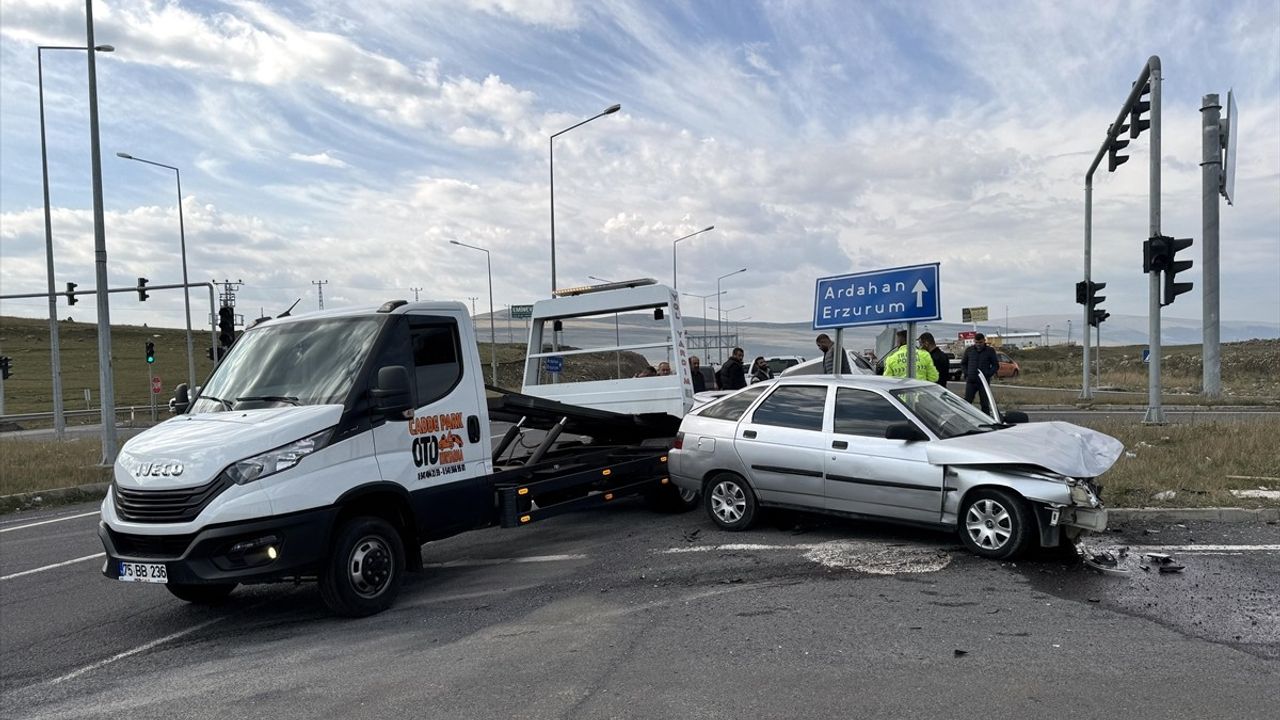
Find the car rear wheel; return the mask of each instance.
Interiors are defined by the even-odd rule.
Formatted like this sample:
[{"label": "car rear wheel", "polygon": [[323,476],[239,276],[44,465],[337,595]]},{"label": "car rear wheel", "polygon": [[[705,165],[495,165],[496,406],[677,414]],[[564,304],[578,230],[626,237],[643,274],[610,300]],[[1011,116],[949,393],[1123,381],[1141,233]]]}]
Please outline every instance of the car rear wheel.
[{"label": "car rear wheel", "polygon": [[326,566],[319,579],[321,597],[332,612],[349,617],[361,617],[375,614],[390,607],[399,591],[405,565],[403,542],[395,528],[383,518],[365,516],[353,518],[341,526]]},{"label": "car rear wheel", "polygon": [[712,520],[722,529],[733,531],[747,530],[754,522],[757,509],[756,497],[748,484],[740,477],[727,473],[722,473],[709,480],[703,493],[705,507]]},{"label": "car rear wheel", "polygon": [[1008,491],[994,488],[985,488],[970,493],[961,512],[959,532],[963,543],[972,553],[986,558],[1003,560],[1014,558],[1025,552],[1033,536],[1034,524],[1030,509],[1022,498]]},{"label": "car rear wheel", "polygon": [[696,508],[700,503],[700,494],[695,490],[687,490],[670,481],[649,491],[646,495],[646,499],[651,509],[659,512],[670,513],[682,513]]},{"label": "car rear wheel", "polygon": [[165,588],[174,596],[189,603],[201,605],[216,605],[225,602],[233,590],[237,587],[237,583],[203,584],[190,584],[168,583]]}]

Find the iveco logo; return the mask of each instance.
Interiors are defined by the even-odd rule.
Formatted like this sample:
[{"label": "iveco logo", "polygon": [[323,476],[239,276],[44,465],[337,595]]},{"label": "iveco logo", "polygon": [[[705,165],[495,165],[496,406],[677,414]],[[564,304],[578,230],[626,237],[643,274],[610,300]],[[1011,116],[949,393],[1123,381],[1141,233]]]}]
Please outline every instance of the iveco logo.
[{"label": "iveco logo", "polygon": [[169,477],[178,476],[183,473],[184,468],[181,463],[173,462],[168,463],[142,463],[137,470],[135,474],[139,477]]}]

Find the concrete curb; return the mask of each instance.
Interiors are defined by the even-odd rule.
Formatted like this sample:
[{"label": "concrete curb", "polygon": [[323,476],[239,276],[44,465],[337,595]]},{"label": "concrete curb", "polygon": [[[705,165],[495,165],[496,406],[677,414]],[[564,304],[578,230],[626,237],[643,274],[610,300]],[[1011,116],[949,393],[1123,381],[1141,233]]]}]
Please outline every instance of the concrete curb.
[{"label": "concrete curb", "polygon": [[1109,509],[1109,520],[1113,522],[1140,520],[1169,522],[1198,521],[1237,523],[1268,522],[1280,522],[1280,507],[1253,508],[1213,507],[1211,508],[1123,508]]},{"label": "concrete curb", "polygon": [[64,488],[0,496],[0,513],[4,513],[95,500],[104,498],[110,483],[96,483]]}]

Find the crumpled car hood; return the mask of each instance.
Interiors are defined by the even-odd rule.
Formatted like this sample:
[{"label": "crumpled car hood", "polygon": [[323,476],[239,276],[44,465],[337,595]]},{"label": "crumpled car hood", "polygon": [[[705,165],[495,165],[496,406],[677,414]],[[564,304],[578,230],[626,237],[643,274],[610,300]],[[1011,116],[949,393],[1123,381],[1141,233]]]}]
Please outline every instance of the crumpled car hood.
[{"label": "crumpled car hood", "polygon": [[1110,469],[1125,448],[1120,441],[1106,434],[1066,422],[1053,421],[1022,424],[996,431],[930,442],[926,450],[929,463],[937,465],[1034,465],[1065,476],[1080,478],[1098,476]]}]

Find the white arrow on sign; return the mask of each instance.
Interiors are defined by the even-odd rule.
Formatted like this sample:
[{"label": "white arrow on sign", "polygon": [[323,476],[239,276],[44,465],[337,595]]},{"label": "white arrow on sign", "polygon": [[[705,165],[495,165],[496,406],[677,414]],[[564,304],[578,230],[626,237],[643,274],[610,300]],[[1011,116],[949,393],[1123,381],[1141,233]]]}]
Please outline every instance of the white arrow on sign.
[{"label": "white arrow on sign", "polygon": [[913,292],[916,296],[916,307],[918,308],[923,307],[923,294],[927,292],[927,288],[922,279],[918,279],[911,292]]}]

